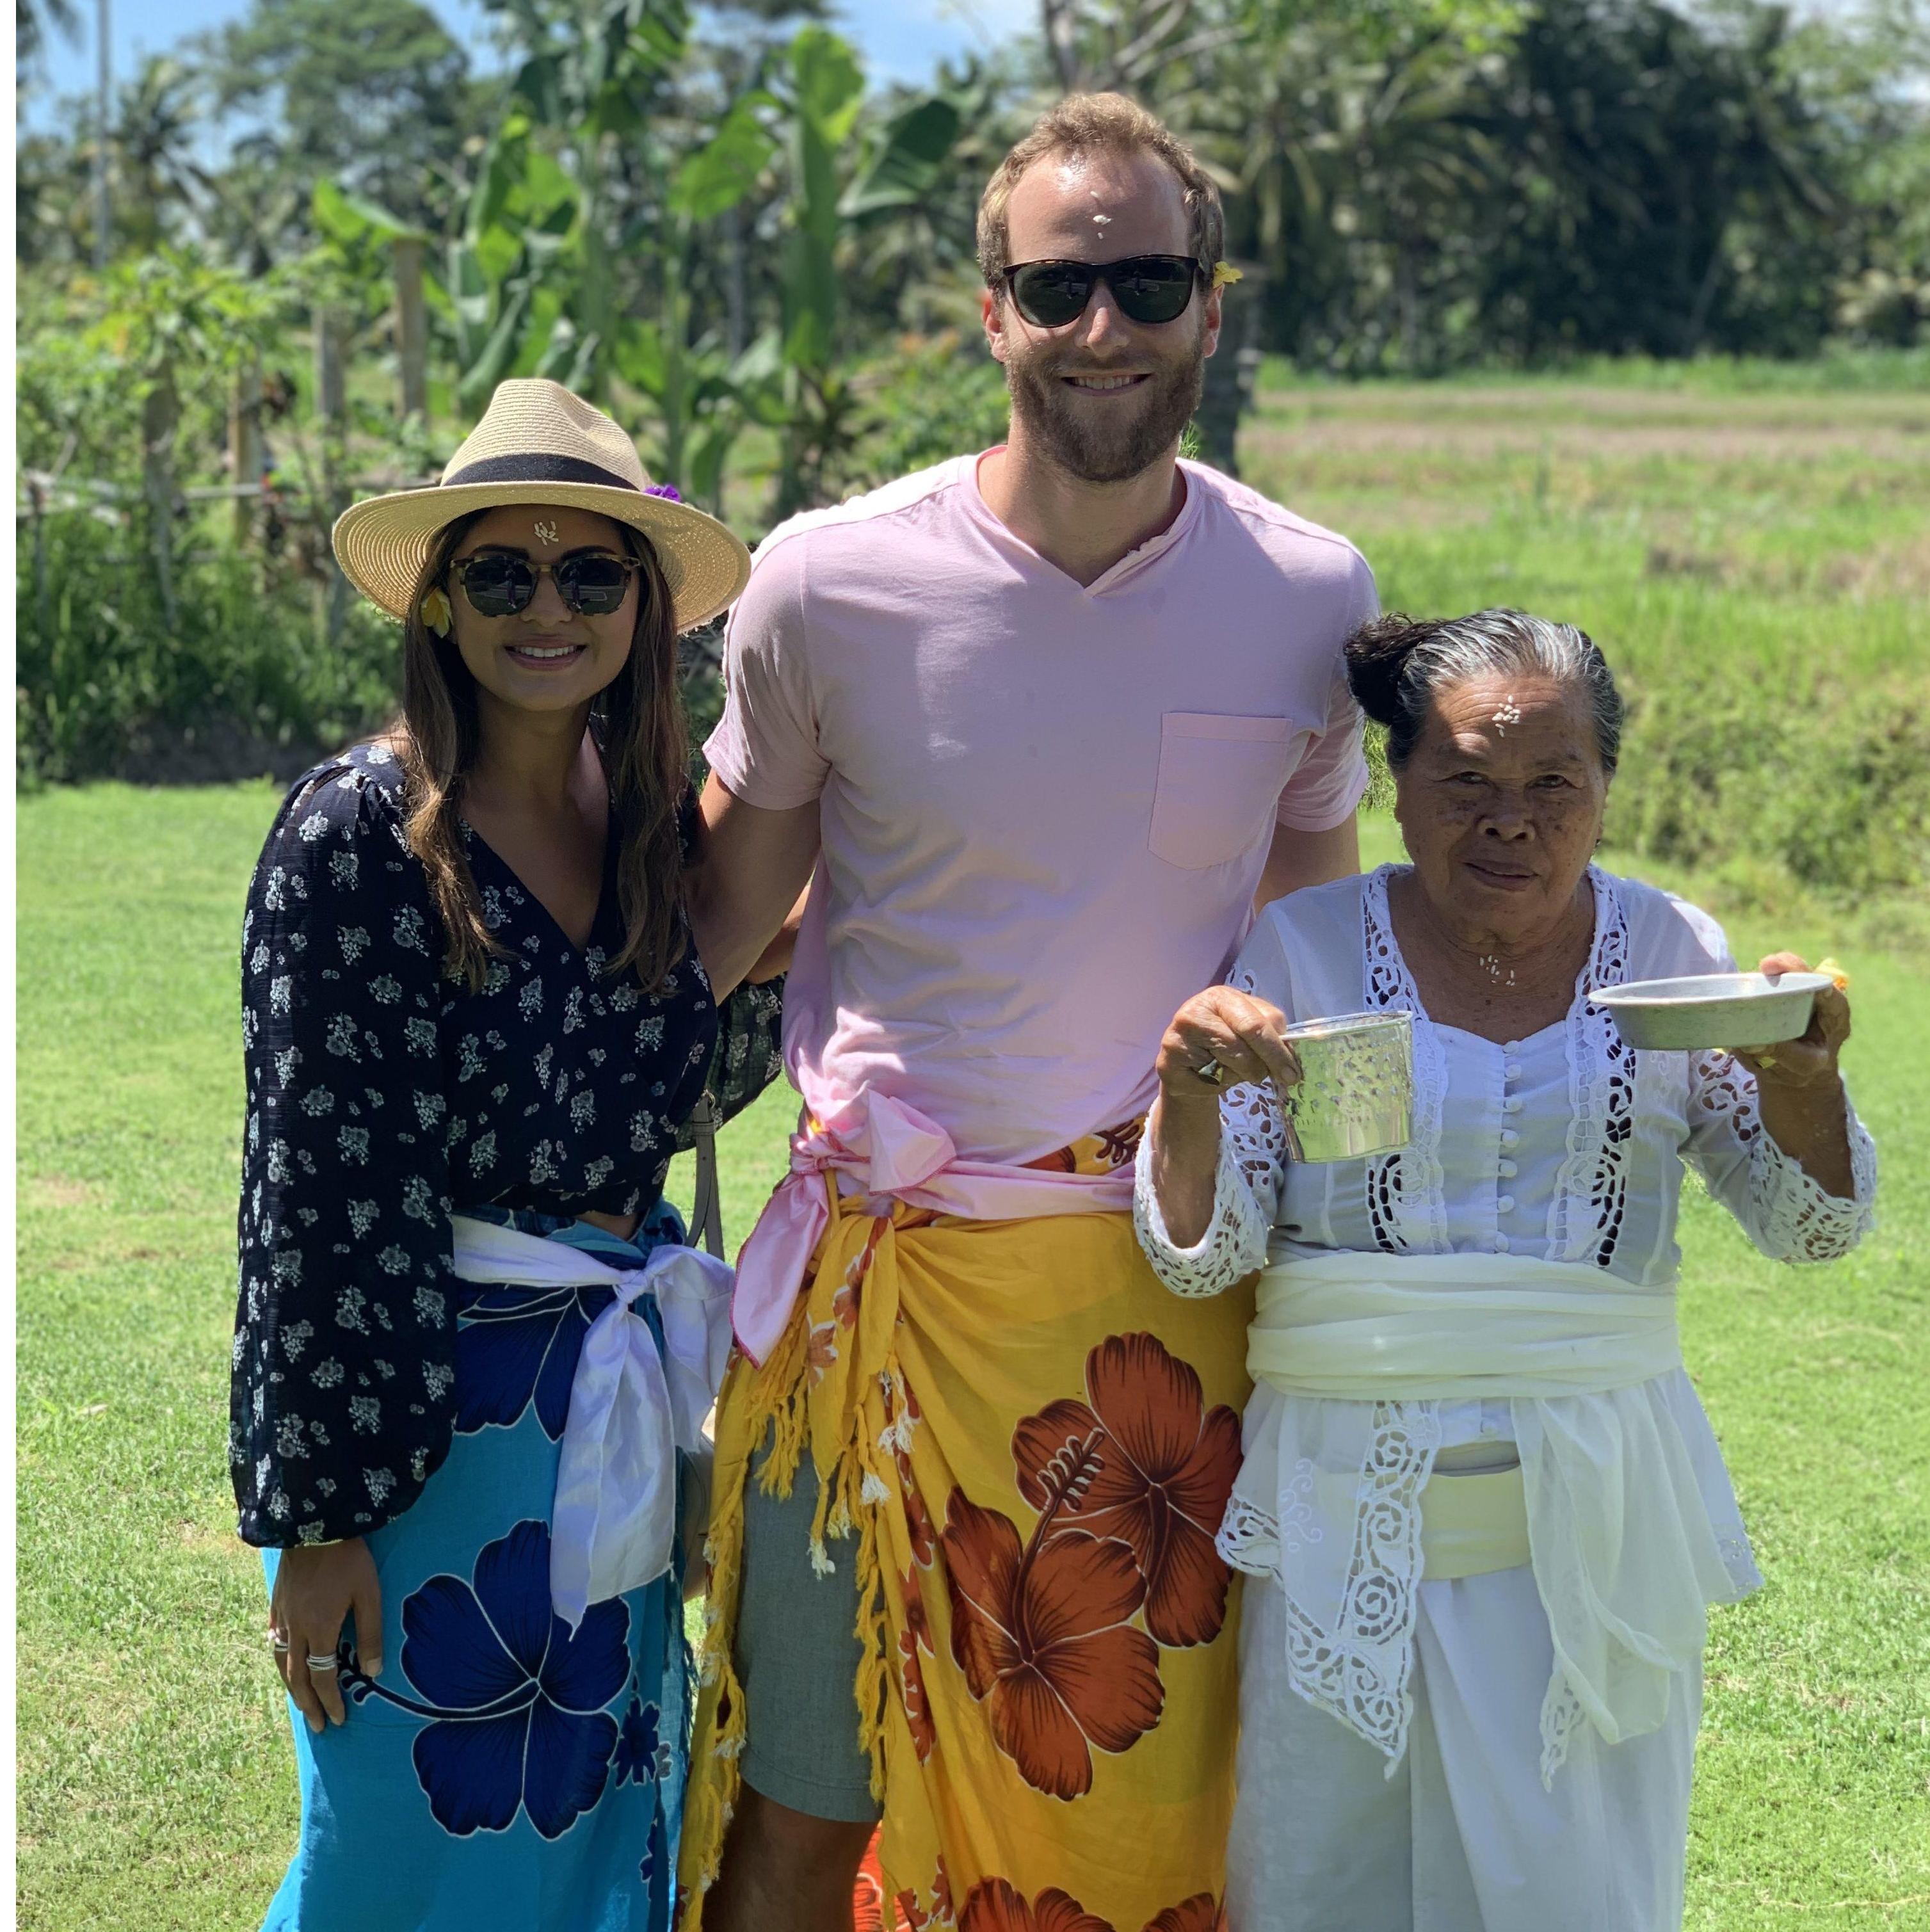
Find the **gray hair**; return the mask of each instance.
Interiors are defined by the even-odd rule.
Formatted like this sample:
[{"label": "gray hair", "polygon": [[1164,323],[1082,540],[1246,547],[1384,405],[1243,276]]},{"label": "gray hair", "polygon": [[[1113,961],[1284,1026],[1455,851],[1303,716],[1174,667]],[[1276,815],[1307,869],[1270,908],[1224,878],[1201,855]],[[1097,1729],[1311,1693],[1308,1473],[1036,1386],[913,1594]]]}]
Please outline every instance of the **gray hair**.
[{"label": "gray hair", "polygon": [[1579,628],[1510,609],[1492,608],[1454,620],[1421,620],[1392,612],[1360,628],[1346,643],[1345,656],[1350,689],[1365,714],[1388,729],[1387,760],[1391,768],[1399,770],[1412,753],[1430,705],[1442,691],[1476,676],[1538,675],[1581,691],[1586,699],[1604,772],[1612,776],[1617,764],[1625,712],[1613,678],[1600,649]]}]

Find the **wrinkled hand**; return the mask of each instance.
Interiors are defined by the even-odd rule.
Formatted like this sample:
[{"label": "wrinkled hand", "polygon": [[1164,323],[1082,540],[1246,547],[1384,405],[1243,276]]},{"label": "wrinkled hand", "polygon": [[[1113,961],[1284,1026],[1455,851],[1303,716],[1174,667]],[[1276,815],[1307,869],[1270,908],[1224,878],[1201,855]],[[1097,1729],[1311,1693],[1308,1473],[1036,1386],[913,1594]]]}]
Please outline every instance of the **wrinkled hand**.
[{"label": "wrinkled hand", "polygon": [[[1155,1070],[1169,1104],[1217,1103],[1220,1093],[1236,1083],[1271,1080],[1283,1094],[1301,1079],[1301,1069],[1290,1045],[1284,1038],[1285,1017],[1277,1007],[1232,988],[1221,985],[1196,995],[1181,1008],[1163,1036]],[[1224,1078],[1215,1083],[1202,1078],[1199,1069],[1211,1063],[1223,1070]]]},{"label": "wrinkled hand", "polygon": [[[1734,1057],[1754,1074],[1760,1088],[1832,1092],[1840,1078],[1839,1051],[1850,1034],[1850,1009],[1847,994],[1840,986],[1831,985],[1817,993],[1810,1028],[1801,1038],[1759,1049],[1739,1051]],[[1763,957],[1759,970],[1774,980],[1784,974],[1809,970],[1801,956],[1786,951]]]},{"label": "wrinkled hand", "polygon": [[309,1666],[308,1658],[337,1654],[347,1616],[354,1614],[361,1671],[371,1678],[381,1674],[382,1595],[375,1565],[364,1540],[358,1536],[337,1544],[291,1547],[281,1552],[269,1612],[270,1633],[288,1645],[274,1652],[276,1664],[290,1695],[314,1732],[321,1732],[328,1720],[341,1724],[346,1717],[336,1670]]}]

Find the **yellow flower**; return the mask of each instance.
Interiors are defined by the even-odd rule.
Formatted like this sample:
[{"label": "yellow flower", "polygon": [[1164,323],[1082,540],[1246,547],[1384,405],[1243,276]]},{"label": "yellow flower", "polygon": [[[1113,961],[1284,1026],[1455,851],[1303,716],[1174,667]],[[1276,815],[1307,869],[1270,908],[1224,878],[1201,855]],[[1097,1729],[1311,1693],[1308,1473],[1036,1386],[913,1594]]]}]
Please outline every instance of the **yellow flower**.
[{"label": "yellow flower", "polygon": [[1212,274],[1211,288],[1216,291],[1241,281],[1244,279],[1243,272],[1229,262],[1223,260],[1216,265]]},{"label": "yellow flower", "polygon": [[432,588],[422,597],[421,614],[425,626],[438,638],[447,638],[452,626],[452,610],[445,592],[439,586]]},{"label": "yellow flower", "polygon": [[1820,962],[1814,970],[1820,974],[1829,976],[1838,991],[1847,991],[1850,984],[1850,976],[1831,956]]}]

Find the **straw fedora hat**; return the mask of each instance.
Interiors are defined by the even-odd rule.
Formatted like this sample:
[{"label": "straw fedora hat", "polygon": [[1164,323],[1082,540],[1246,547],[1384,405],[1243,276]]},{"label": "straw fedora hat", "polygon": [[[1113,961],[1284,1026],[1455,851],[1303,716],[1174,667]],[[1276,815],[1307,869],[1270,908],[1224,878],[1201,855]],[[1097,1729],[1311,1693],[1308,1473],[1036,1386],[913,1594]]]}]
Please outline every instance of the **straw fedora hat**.
[{"label": "straw fedora hat", "polygon": [[450,459],[439,485],[383,495],[352,506],[334,525],[334,552],[346,576],[380,609],[404,619],[437,535],[458,518],[498,506],[530,504],[576,507],[602,514],[640,532],[652,544],[671,595],[678,632],[703,623],[731,604],[743,587],[751,566],[745,544],[717,519],[653,489],[630,440],[611,418],[554,381],[535,377],[501,382],[481,421]]}]

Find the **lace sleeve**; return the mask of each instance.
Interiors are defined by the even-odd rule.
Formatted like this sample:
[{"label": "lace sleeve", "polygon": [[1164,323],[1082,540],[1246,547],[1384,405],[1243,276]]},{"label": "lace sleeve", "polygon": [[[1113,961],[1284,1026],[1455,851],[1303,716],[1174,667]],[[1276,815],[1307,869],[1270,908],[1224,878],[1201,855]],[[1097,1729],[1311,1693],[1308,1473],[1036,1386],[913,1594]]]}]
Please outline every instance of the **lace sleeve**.
[{"label": "lace sleeve", "polygon": [[1153,1188],[1151,1175],[1151,1138],[1142,1141],[1136,1165],[1133,1221],[1140,1244],[1155,1274],[1175,1293],[1190,1297],[1214,1296],[1253,1274],[1265,1263],[1268,1231],[1277,1197],[1283,1126],[1271,1088],[1243,1085],[1230,1089],[1220,1102],[1222,1126],[1212,1211],[1205,1234],[1193,1246],[1181,1247],[1169,1238]]},{"label": "lace sleeve", "polygon": [[1754,1076],[1729,1054],[1715,1053],[1691,1056],[1688,1156],[1712,1195],[1729,1208],[1755,1246],[1768,1257],[1798,1264],[1834,1259],[1853,1249],[1873,1226],[1877,1161],[1874,1142],[1850,1106],[1848,1123],[1854,1192],[1847,1199],[1828,1192],[1781,1149],[1762,1126]]}]

